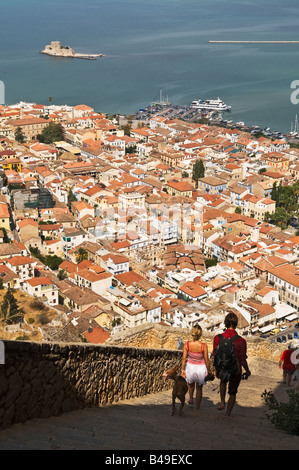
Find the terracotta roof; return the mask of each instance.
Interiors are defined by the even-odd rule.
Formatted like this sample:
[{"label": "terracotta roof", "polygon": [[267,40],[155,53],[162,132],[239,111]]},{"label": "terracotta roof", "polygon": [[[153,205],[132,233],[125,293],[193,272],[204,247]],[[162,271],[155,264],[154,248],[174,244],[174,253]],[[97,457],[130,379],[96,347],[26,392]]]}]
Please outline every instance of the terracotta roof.
[{"label": "terracotta roof", "polygon": [[127,272],[120,274],[114,276],[116,280],[120,281],[123,284],[129,285],[133,285],[134,282],[137,282],[144,279],[143,277],[134,271],[131,271]]},{"label": "terracotta roof", "polygon": [[51,281],[50,277],[36,277],[32,278],[27,280],[27,281],[32,287],[40,285],[48,285],[53,284],[52,279]]},{"label": "terracotta roof", "polygon": [[110,333],[99,326],[99,327],[94,328],[93,326],[90,332],[88,329],[84,334],[84,335],[86,339],[89,343],[99,344],[103,344],[104,343],[111,337]]},{"label": "terracotta roof", "polygon": [[19,255],[21,256],[14,256],[8,260],[7,261],[10,265],[15,266],[27,264],[30,264],[35,262],[35,259],[31,257],[27,256],[23,256]]},{"label": "terracotta roof", "polygon": [[128,262],[129,260],[127,257],[116,254],[109,253],[109,254],[101,256],[102,260],[106,262],[107,261],[110,259],[115,264],[120,264]]},{"label": "terracotta roof", "polygon": [[191,281],[188,281],[180,287],[179,290],[194,298],[197,298],[206,294],[206,292],[200,285],[196,283]]},{"label": "terracotta roof", "polygon": [[10,217],[9,213],[8,206],[7,204],[0,203],[0,218],[8,218]]},{"label": "terracotta roof", "polygon": [[167,186],[169,186],[177,190],[182,192],[187,191],[193,191],[194,188],[188,182],[184,181],[170,180],[169,182],[168,180]]},{"label": "terracotta roof", "polygon": [[269,268],[269,273],[274,275],[286,282],[298,288],[299,288],[299,268],[296,266],[292,266],[294,265],[286,264],[288,265],[284,265],[273,268]]},{"label": "terracotta roof", "polygon": [[32,117],[28,117],[28,118],[12,120],[9,121],[9,124],[15,126],[22,126],[38,124],[44,123],[45,124],[49,124],[49,121],[45,119],[41,118]]}]

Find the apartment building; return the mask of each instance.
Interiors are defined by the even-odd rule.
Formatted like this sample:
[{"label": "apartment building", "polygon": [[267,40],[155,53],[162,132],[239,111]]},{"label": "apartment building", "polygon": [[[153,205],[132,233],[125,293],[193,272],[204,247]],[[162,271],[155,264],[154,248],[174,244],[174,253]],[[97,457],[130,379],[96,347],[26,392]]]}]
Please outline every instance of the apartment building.
[{"label": "apartment building", "polygon": [[198,181],[198,190],[205,193],[212,194],[221,194],[227,187],[227,183],[225,180],[211,176],[206,176],[208,177],[200,178]]},{"label": "apartment building", "polygon": [[76,228],[72,229],[65,229],[62,235],[62,248],[63,252],[66,257],[67,260],[69,256],[68,254],[70,250],[86,241],[88,241],[88,236],[87,232],[84,231]]},{"label": "apartment building", "polygon": [[299,310],[299,267],[292,265],[288,264],[288,265],[279,266],[274,268],[269,268],[268,273],[268,282],[276,288],[279,292],[280,299],[282,302],[286,302],[290,306]]},{"label": "apartment building", "polygon": [[107,272],[103,269],[101,269],[101,272],[96,272],[93,270],[86,268],[72,274],[70,277],[75,283],[78,287],[83,288],[87,288],[99,295],[105,295],[106,290],[110,288],[112,279],[112,274]]},{"label": "apartment building", "polygon": [[265,214],[267,211],[271,214],[275,213],[276,206],[276,202],[273,200],[268,198],[247,194],[242,198],[243,208],[243,213],[247,216],[261,221],[264,220]]},{"label": "apartment building", "polygon": [[58,287],[53,283],[49,277],[34,277],[34,278],[26,280],[24,284],[24,288],[32,297],[36,297],[51,306],[58,305],[59,291]]},{"label": "apartment building", "polygon": [[155,302],[149,299],[140,298],[137,296],[129,294],[120,298],[114,302],[113,310],[120,315],[122,323],[124,329],[137,327],[145,323],[159,323],[161,320],[161,306]]},{"label": "apartment building", "polygon": [[170,194],[175,196],[192,197],[192,193],[194,189],[189,182],[185,181],[180,181],[175,179],[171,179],[166,185],[167,191]]},{"label": "apartment building", "polygon": [[114,275],[120,274],[125,272],[129,272],[129,260],[127,257],[116,254],[110,253],[109,254],[103,255],[100,258],[100,265],[109,272],[113,274]]},{"label": "apartment building", "polygon": [[34,269],[37,265],[37,261],[33,258],[29,256],[11,256],[13,257],[7,259],[6,261],[6,265],[7,265],[9,269],[19,276],[20,280],[20,285],[23,286],[24,281],[33,277],[34,277]]},{"label": "apartment building", "polygon": [[11,120],[7,123],[10,131],[10,135],[13,137],[18,127],[20,128],[25,136],[28,140],[35,140],[38,135],[42,133],[43,129],[49,125],[49,121],[45,119],[36,117],[29,117],[27,118]]}]

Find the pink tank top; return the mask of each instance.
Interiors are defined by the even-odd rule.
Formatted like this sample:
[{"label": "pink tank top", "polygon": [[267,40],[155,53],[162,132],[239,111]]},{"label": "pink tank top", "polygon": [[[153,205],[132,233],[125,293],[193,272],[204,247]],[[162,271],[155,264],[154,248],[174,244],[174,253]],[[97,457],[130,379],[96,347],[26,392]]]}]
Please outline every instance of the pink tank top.
[{"label": "pink tank top", "polygon": [[189,342],[187,342],[188,358],[188,363],[193,364],[203,364],[205,363],[203,351],[203,344],[202,347],[202,351],[200,352],[193,352],[189,350]]}]

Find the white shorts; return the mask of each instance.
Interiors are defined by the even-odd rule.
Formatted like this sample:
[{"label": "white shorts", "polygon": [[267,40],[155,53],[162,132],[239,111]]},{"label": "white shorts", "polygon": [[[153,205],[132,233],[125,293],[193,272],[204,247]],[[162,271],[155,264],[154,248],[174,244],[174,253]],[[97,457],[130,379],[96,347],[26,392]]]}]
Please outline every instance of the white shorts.
[{"label": "white shorts", "polygon": [[186,380],[188,384],[196,383],[200,385],[206,384],[205,383],[205,378],[208,374],[207,368],[205,364],[193,364],[187,363],[185,371],[186,373]]}]

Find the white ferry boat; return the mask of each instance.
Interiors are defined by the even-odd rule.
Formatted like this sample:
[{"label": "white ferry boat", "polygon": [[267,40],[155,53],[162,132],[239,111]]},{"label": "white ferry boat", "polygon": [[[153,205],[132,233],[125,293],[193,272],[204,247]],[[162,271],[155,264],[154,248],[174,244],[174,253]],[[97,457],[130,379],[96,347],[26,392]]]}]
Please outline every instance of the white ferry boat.
[{"label": "white ferry boat", "polygon": [[196,100],[191,103],[191,107],[198,109],[208,110],[225,111],[231,109],[231,107],[226,104],[219,98],[215,100]]}]

